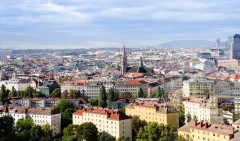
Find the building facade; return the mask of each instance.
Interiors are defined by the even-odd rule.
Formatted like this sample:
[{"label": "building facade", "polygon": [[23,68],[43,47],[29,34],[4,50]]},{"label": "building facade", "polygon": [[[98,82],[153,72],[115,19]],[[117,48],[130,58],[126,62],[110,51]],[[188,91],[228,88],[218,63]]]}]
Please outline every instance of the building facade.
[{"label": "building facade", "polygon": [[5,115],[8,116],[12,116],[14,120],[14,124],[16,125],[17,121],[21,119],[27,118],[31,118],[32,119],[34,124],[39,125],[41,126],[45,124],[49,124],[51,128],[53,136],[54,135],[61,133],[61,114],[59,113],[55,110],[51,108],[39,108],[41,107],[35,108],[20,107],[14,106],[16,107],[9,107],[8,112],[3,111],[0,115],[1,116]]},{"label": "building facade", "polygon": [[[223,117],[222,119],[223,114],[223,110],[220,108],[219,108],[216,106],[217,104],[211,101],[212,102],[207,102],[202,99],[196,99],[192,100],[187,100],[183,101],[184,108],[185,112],[185,116],[187,117],[189,114],[191,117],[191,119],[196,119],[200,121],[206,121],[211,122],[222,123],[223,121]],[[185,117],[185,122],[187,122],[188,118],[186,118]]]},{"label": "building facade", "polygon": [[179,126],[179,122],[178,120],[179,114],[173,106],[169,104],[156,104],[154,101],[153,103],[149,102],[133,102],[125,107],[126,115],[133,116],[139,116],[141,120],[145,120],[147,122],[157,122],[157,123],[166,125],[170,124],[178,128]]},{"label": "building facade", "polygon": [[120,111],[118,110],[113,110],[96,107],[91,107],[83,106],[85,107],[81,107],[80,109],[73,113],[73,124],[75,124],[79,125],[86,122],[91,122],[97,126],[99,132],[101,132],[103,131],[117,138],[123,137],[127,139],[132,140],[132,123],[131,118]]},{"label": "building facade", "polygon": [[215,85],[214,81],[212,80],[185,80],[187,81],[183,81],[183,96],[185,97],[189,97],[194,95],[198,97],[202,97],[207,95],[208,92],[209,95],[213,95],[215,91],[214,87]]},{"label": "building facade", "polygon": [[233,59],[240,60],[240,35],[239,34],[235,34],[233,38],[233,42],[231,44],[230,59]]},{"label": "building facade", "polygon": [[192,120],[192,121],[186,124],[182,127],[178,129],[178,136],[180,136],[187,140],[200,141],[229,141],[229,140],[234,138],[234,133],[235,135],[234,128],[233,126],[232,126],[220,124],[210,122],[206,122],[200,121],[202,122],[197,122],[196,120]]},{"label": "building facade", "polygon": [[[54,107],[56,104],[60,99],[61,98],[24,98],[22,99],[14,99],[10,100],[11,104],[11,106],[28,107],[36,108],[37,107],[43,107],[41,108],[50,107]],[[72,101],[75,106],[79,107],[83,106],[87,106],[88,104],[84,99],[80,98],[81,99],[67,99],[71,101]]]}]

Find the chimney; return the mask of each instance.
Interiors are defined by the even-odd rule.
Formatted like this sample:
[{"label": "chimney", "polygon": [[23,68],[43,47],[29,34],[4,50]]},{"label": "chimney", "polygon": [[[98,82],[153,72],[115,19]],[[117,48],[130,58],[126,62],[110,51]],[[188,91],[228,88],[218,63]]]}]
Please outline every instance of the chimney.
[{"label": "chimney", "polygon": [[205,123],[205,127],[207,130],[208,126],[208,122]]},{"label": "chimney", "polygon": [[200,122],[200,127],[203,127],[203,121]]},{"label": "chimney", "polygon": [[197,120],[194,120],[194,126],[197,126]]}]

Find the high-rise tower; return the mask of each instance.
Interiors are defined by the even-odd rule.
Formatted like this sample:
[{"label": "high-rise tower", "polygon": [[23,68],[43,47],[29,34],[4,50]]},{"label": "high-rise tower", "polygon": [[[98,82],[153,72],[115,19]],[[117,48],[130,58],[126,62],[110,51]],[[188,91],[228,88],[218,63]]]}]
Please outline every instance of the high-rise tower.
[{"label": "high-rise tower", "polygon": [[233,38],[233,43],[232,41],[231,46],[230,59],[235,59],[240,60],[240,35],[239,34],[235,34]]},{"label": "high-rise tower", "polygon": [[124,75],[127,71],[127,58],[125,49],[125,45],[124,44],[122,55],[121,68],[121,74]]}]

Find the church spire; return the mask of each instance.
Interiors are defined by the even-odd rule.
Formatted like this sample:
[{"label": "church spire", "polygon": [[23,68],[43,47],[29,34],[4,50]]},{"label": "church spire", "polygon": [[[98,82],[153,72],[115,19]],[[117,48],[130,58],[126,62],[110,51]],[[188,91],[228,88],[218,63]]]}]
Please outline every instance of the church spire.
[{"label": "church spire", "polygon": [[139,67],[143,67],[143,61],[141,55],[140,57],[140,62]]},{"label": "church spire", "polygon": [[127,60],[125,48],[125,44],[123,42],[123,50],[122,55],[121,68],[121,74],[124,75],[127,71]]}]

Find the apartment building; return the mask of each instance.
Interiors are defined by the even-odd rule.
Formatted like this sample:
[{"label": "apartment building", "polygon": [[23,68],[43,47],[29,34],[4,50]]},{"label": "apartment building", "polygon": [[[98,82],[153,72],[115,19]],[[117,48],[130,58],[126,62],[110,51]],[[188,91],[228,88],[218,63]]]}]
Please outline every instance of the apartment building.
[{"label": "apartment building", "polygon": [[240,88],[239,90],[240,84],[238,82],[236,83],[228,81],[218,81],[215,86],[215,92],[218,97],[219,102],[229,102],[234,103],[232,102],[238,103],[240,96]]},{"label": "apartment building", "polygon": [[99,82],[87,83],[81,84],[83,83],[69,82],[63,83],[61,86],[61,90],[63,93],[66,89],[67,91],[74,90],[78,91],[81,93],[85,96],[86,96],[92,99],[98,99],[99,97],[100,89],[102,85],[104,85],[107,92],[111,87],[117,94],[120,94],[125,92],[129,92],[131,93],[133,97],[137,97],[137,94],[140,87],[142,88],[145,94],[147,94],[147,82],[142,80],[132,80],[130,81],[114,82]]},{"label": "apartment building", "polygon": [[[12,99],[10,100],[11,104],[11,106],[29,107],[43,107],[41,108],[50,107],[54,107],[56,104],[60,99],[61,98],[26,98],[20,99],[22,98],[15,98],[17,99]],[[83,106],[87,106],[89,104],[82,98],[78,99],[67,99],[73,102],[75,106],[79,107]]]},{"label": "apartment building", "polygon": [[12,90],[12,86],[13,87],[17,90],[15,91],[23,91],[27,89],[27,87],[32,86],[30,87],[36,88],[36,85],[34,81],[30,79],[20,79],[15,78],[8,80],[4,80],[0,81],[0,86],[4,85],[6,88],[6,89],[11,90]]},{"label": "apartment building", "polygon": [[183,137],[187,140],[200,141],[228,141],[233,139],[236,138],[235,135],[234,127],[229,125],[219,124],[210,122],[206,122],[204,123],[203,121],[199,122],[195,121],[197,120],[193,120],[190,122],[185,124],[185,125],[178,129],[178,135]]},{"label": "apartment building", "polygon": [[113,136],[114,137],[118,138],[122,137],[127,138],[130,140],[132,140],[132,123],[131,118],[120,111],[118,110],[113,110],[105,108],[94,107],[90,107],[84,106],[85,107],[81,107],[80,109],[73,113],[73,124],[75,124],[79,125],[86,122],[91,122],[97,126],[99,132],[101,132],[103,131]]},{"label": "apartment building", "polygon": [[59,133],[61,133],[61,114],[59,113],[55,110],[51,108],[39,108],[41,107],[36,108],[18,107],[9,107],[8,112],[4,111],[4,108],[0,115],[1,116],[5,115],[8,116],[12,116],[14,120],[15,126],[19,119],[30,118],[33,120],[33,123],[41,126],[45,124],[49,124],[52,130],[53,135],[55,135]]},{"label": "apartment building", "polygon": [[234,101],[234,113],[236,114],[240,114],[240,98],[235,98]]},{"label": "apartment building", "polygon": [[130,104],[125,107],[125,109],[126,115],[131,116],[139,116],[141,120],[145,120],[147,122],[156,122],[160,124],[162,123],[165,125],[171,124],[172,125],[176,127],[179,127],[179,119],[178,121],[179,114],[175,108],[170,104],[164,103],[156,103],[156,101],[152,101],[152,102],[148,100],[147,102],[143,102],[133,101],[134,102]]},{"label": "apartment building", "polygon": [[208,93],[211,95],[213,95],[215,91],[215,84],[213,80],[186,80],[184,81],[183,82],[183,96],[185,97],[189,97],[193,95],[198,96],[196,97],[201,97],[206,96],[207,92]]},{"label": "apartment building", "polygon": [[183,86],[183,82],[182,77],[173,76],[175,77],[171,77],[165,78],[164,83],[164,91],[168,93],[172,93],[179,89],[181,89]]},{"label": "apartment building", "polygon": [[165,91],[167,93],[172,93],[176,91],[177,90],[182,88],[183,84],[182,78],[177,76],[172,76],[174,77],[170,77],[159,79],[158,81],[154,82],[148,84],[148,96],[150,96],[152,94],[156,93],[156,92],[158,88],[159,87]]},{"label": "apartment building", "polygon": [[[216,103],[215,103],[211,100],[207,101],[200,98],[195,98],[197,99],[190,99],[183,101],[183,103],[185,111],[185,116],[187,116],[189,113],[191,117],[191,119],[196,119],[200,121],[206,121],[211,122],[222,123],[223,121],[223,117],[222,119],[223,113],[223,111],[220,107],[219,109]],[[186,117],[185,122],[187,122],[188,119]]]},{"label": "apartment building", "polygon": [[116,84],[114,88],[114,91],[119,94],[126,92],[130,92],[132,95],[132,97],[136,98],[139,90],[141,86],[141,89],[142,87],[144,93],[147,95],[147,89],[148,85],[146,81],[140,80],[133,80],[129,81],[121,83]]}]

